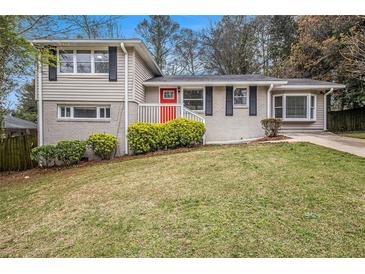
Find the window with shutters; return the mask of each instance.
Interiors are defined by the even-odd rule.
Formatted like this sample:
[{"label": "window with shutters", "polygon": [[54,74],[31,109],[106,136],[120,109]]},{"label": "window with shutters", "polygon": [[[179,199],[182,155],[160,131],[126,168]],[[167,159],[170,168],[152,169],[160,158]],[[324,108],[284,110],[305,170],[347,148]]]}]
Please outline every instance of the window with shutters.
[{"label": "window with shutters", "polygon": [[281,94],[279,95],[274,95],[273,106],[273,113],[275,118],[280,118],[286,121],[316,121],[316,95],[310,94]]},{"label": "window with shutters", "polygon": [[235,87],[233,91],[233,103],[234,107],[244,107],[244,108],[248,107],[248,88],[246,87]]},{"label": "window with shutters", "polygon": [[109,120],[111,117],[110,110],[110,106],[88,106],[90,105],[75,106],[59,105],[58,108],[58,118],[61,119],[75,120],[96,119],[100,119]]},{"label": "window with shutters", "polygon": [[108,74],[109,70],[109,54],[108,50],[104,49],[68,49],[66,50],[58,50],[58,61],[59,59],[58,72],[61,74]]}]

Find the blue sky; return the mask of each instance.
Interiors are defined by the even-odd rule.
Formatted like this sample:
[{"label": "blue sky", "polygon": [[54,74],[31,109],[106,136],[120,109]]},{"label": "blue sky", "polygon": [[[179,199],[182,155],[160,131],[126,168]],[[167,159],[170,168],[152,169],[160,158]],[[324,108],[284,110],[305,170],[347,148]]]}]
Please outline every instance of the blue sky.
[{"label": "blue sky", "polygon": [[[171,16],[173,20],[180,24],[180,27],[185,28],[189,28],[196,31],[200,31],[201,30],[212,22],[216,22],[222,18],[222,16],[202,16],[198,15],[196,16]],[[148,16],[125,16],[120,19],[121,31],[125,39],[126,38],[137,38],[138,36],[135,31],[137,24],[145,18],[148,18]],[[17,99],[15,93],[12,93],[8,96],[11,103],[11,107],[14,109],[17,103]]]},{"label": "blue sky", "polygon": [[[173,20],[179,23],[181,27],[189,28],[198,31],[209,25],[209,23],[217,21],[223,17],[221,16],[171,16]],[[138,23],[144,19],[149,17],[147,16],[127,16],[120,20],[121,22],[123,35],[127,38],[133,38],[138,37],[134,30]]]}]

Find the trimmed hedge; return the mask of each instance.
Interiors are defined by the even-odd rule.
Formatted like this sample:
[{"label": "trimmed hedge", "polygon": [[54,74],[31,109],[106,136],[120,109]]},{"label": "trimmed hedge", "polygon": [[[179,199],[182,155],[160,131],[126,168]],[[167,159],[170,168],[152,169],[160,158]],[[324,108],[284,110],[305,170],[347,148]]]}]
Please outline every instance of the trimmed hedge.
[{"label": "trimmed hedge", "polygon": [[61,141],[57,143],[56,147],[56,151],[57,159],[62,162],[66,165],[70,165],[79,163],[79,162],[84,155],[86,150],[86,142],[84,141],[74,140],[70,141],[66,140],[68,141]]},{"label": "trimmed hedge", "polygon": [[164,124],[139,122],[129,126],[128,129],[128,139],[131,150],[136,154],[145,153],[154,151],[165,148],[173,148],[189,146],[200,143],[205,132],[205,127],[203,123],[182,118],[177,118],[179,119],[172,120]]},{"label": "trimmed hedge", "polygon": [[32,149],[31,152],[31,159],[37,162],[38,162],[41,167],[50,167],[54,165],[57,157],[56,145],[44,145],[42,146],[38,146]]},{"label": "trimmed hedge", "polygon": [[95,154],[99,156],[103,159],[110,159],[117,146],[118,140],[116,136],[111,134],[105,133],[97,133],[89,136],[87,143],[90,145]]}]

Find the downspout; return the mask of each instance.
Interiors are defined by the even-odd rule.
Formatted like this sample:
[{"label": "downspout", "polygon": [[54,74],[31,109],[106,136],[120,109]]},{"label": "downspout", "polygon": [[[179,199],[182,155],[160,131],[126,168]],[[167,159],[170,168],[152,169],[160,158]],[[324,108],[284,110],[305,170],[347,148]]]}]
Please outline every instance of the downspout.
[{"label": "downspout", "polygon": [[271,118],[271,92],[274,86],[274,84],[271,84],[268,90],[267,95],[267,118]]},{"label": "downspout", "polygon": [[37,70],[38,74],[38,80],[37,84],[38,90],[38,146],[42,146],[43,144],[43,103],[42,84],[42,66],[40,52],[38,55],[38,66]]},{"label": "downspout", "polygon": [[125,117],[124,126],[125,124],[124,131],[124,138],[125,154],[128,154],[128,141],[127,137],[128,129],[129,118],[128,120],[129,115],[128,106],[128,53],[124,45],[124,43],[121,43],[121,48],[125,56],[124,60],[124,64],[125,68],[124,71],[125,75],[124,82],[124,108],[125,112],[124,119]]},{"label": "downspout", "polygon": [[327,128],[327,96],[332,93],[334,89],[332,87],[328,92],[324,94],[324,129],[326,132]]}]

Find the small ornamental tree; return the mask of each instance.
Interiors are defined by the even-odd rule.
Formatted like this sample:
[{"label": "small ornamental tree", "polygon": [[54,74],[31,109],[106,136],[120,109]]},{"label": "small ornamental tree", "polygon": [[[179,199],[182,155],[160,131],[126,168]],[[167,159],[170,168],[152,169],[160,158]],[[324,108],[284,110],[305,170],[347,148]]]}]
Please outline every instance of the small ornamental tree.
[{"label": "small ornamental tree", "polygon": [[261,122],[262,127],[265,131],[265,135],[268,137],[275,137],[277,136],[282,124],[282,120],[281,119],[273,118],[262,119]]}]

